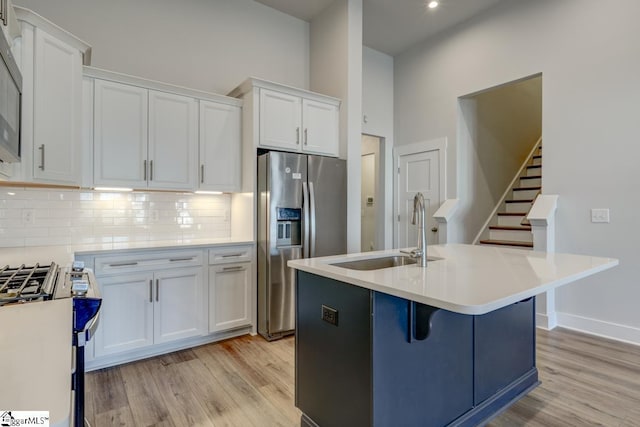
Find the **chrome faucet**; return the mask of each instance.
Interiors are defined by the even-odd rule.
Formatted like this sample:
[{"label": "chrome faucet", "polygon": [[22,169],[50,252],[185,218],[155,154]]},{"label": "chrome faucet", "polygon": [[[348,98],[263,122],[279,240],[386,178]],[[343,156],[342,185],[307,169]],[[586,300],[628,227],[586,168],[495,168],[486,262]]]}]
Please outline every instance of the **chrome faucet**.
[{"label": "chrome faucet", "polygon": [[417,248],[408,252],[404,252],[409,254],[411,258],[418,259],[420,267],[427,267],[427,247],[425,227],[425,201],[422,193],[418,192],[414,198],[413,212],[412,214],[411,223],[418,226],[417,230],[418,232],[418,244]]}]

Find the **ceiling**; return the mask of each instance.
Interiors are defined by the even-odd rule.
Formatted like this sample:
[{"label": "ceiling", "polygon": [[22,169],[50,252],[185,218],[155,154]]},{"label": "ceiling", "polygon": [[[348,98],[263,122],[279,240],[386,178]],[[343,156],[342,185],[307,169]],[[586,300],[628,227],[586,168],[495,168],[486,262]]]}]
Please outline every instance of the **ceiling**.
[{"label": "ceiling", "polygon": [[[393,56],[397,55],[413,45],[468,19],[486,9],[504,0],[440,0],[440,5],[434,9],[428,9],[424,4],[429,0],[363,0],[363,45]],[[303,20],[310,21],[335,0],[255,0],[258,2]]]}]

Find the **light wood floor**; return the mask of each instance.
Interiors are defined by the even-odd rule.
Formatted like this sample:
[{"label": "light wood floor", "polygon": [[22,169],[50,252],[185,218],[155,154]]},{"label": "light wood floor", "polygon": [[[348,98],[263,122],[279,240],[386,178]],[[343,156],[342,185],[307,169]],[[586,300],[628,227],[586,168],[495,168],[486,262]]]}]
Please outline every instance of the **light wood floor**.
[{"label": "light wood floor", "polygon": [[[224,426],[245,427],[298,426],[300,413],[293,405],[294,383],[294,339],[290,338],[269,343],[259,337],[247,336],[86,374],[87,390],[86,415],[92,426]],[[490,427],[519,426],[614,426],[625,427],[640,426],[640,347],[619,343],[558,328],[552,332],[537,331],[537,363],[542,384],[490,423]]]}]

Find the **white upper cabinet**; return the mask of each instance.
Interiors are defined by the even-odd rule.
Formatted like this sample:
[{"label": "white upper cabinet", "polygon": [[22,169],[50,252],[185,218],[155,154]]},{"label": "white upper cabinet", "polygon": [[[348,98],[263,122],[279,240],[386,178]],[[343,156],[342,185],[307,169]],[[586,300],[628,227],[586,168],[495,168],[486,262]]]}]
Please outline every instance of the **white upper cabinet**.
[{"label": "white upper cabinet", "polygon": [[80,177],[82,93],[82,58],[79,51],[36,27],[35,34],[34,71],[33,138],[33,174],[35,180],[65,183],[79,183]]},{"label": "white upper cabinet", "polygon": [[339,150],[339,130],[338,126],[339,120],[339,115],[337,106],[312,100],[304,99],[302,105],[303,128],[302,143],[303,150],[310,153],[319,154],[337,155]]},{"label": "white upper cabinet", "polygon": [[191,190],[196,189],[197,165],[197,102],[193,98],[150,90],[140,87],[95,79],[94,131],[94,186]]},{"label": "white upper cabinet", "polygon": [[148,182],[149,188],[164,189],[183,189],[188,190],[196,188],[198,145],[197,113],[198,109],[197,100],[188,97],[155,91],[149,91],[149,140],[148,151],[149,161]]},{"label": "white upper cabinet", "polygon": [[301,98],[283,93],[265,89],[260,90],[260,116],[259,145],[265,147],[279,148],[288,151],[300,151],[300,142],[302,122],[301,109]]},{"label": "white upper cabinet", "polygon": [[94,92],[94,185],[139,188],[145,188],[147,184],[147,171],[148,167],[147,150],[147,117],[148,91],[142,88],[108,81],[96,80],[95,80]]},{"label": "white upper cabinet", "polygon": [[339,153],[339,116],[340,100],[329,96],[253,78],[249,78],[230,93],[231,96],[242,97],[246,102],[244,119],[247,142],[257,148],[274,149],[291,152],[299,152],[337,157]]},{"label": "white upper cabinet", "polygon": [[226,191],[231,192],[240,191],[241,187],[241,108],[236,106],[200,100],[200,170],[199,189],[209,191]]}]

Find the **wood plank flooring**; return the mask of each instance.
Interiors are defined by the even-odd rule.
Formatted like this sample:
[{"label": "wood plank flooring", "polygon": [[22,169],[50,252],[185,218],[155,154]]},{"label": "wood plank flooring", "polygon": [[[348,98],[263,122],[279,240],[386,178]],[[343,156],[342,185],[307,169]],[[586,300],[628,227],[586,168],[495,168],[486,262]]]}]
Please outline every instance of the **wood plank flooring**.
[{"label": "wood plank flooring", "polygon": [[[260,337],[245,336],[219,343],[207,345],[87,374],[86,416],[93,427],[112,426],[219,426],[246,427],[299,426],[300,413],[293,403],[294,389],[294,339],[290,338],[268,343]],[[518,426],[544,427],[561,426],[610,426],[625,427],[640,426],[640,347],[608,340],[558,328],[553,331],[537,331],[537,363],[542,384],[487,425],[493,427]]]}]

